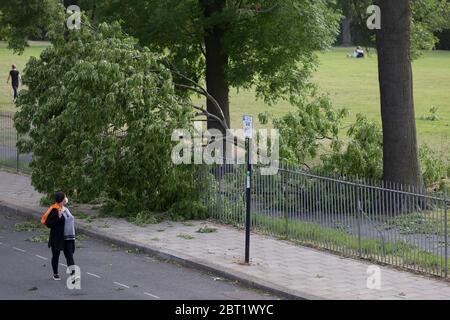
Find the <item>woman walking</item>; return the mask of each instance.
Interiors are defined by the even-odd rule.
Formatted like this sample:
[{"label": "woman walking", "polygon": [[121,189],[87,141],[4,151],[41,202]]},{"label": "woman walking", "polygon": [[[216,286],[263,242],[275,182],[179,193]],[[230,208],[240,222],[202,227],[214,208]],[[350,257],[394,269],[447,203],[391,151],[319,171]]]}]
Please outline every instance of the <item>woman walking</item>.
[{"label": "woman walking", "polygon": [[[61,280],[58,272],[58,268],[60,252],[63,251],[68,267],[75,265],[73,255],[75,251],[75,237],[74,218],[67,207],[68,200],[64,192],[57,192],[55,195],[55,204],[51,206],[43,217],[41,222],[47,225],[50,229],[50,233],[48,245],[52,252],[52,258],[51,262],[53,271],[53,280]],[[74,273],[74,269],[71,274],[72,276]]]},{"label": "woman walking", "polygon": [[15,64],[14,65],[13,63],[12,68],[9,73],[9,75],[7,79],[7,84],[11,80],[12,87],[14,96],[13,102],[14,101],[15,103],[18,97],[18,91],[21,80],[21,77],[19,72]]}]

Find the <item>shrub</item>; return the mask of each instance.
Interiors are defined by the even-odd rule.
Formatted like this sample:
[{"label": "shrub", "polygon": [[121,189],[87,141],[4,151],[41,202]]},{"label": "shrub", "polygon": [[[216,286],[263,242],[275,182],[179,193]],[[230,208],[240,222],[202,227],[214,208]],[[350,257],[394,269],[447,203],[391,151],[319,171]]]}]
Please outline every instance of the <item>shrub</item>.
[{"label": "shrub", "polygon": [[280,137],[279,146],[280,158],[293,163],[304,163],[308,159],[316,157],[318,149],[322,144],[324,140],[336,140],[339,132],[340,123],[347,113],[346,109],[338,110],[334,110],[328,97],[318,95],[313,91],[310,98],[300,100],[296,105],[296,112],[291,112],[280,118],[273,119],[272,122],[274,128],[279,130]]},{"label": "shrub", "polygon": [[423,145],[419,150],[419,156],[421,164],[423,175],[424,183],[427,188],[432,188],[436,190],[443,190],[446,184],[446,180],[450,177],[450,164],[445,161],[443,156],[439,154],[426,145]]},{"label": "shrub", "polygon": [[334,140],[331,145],[332,152],[321,156],[323,164],[321,169],[327,172],[335,172],[341,175],[358,175],[366,178],[375,179],[380,179],[382,176],[382,130],[378,124],[367,119],[364,115],[358,114],[355,123],[351,125],[347,133],[349,141],[346,146],[339,140]]},{"label": "shrub", "polygon": [[204,219],[208,218],[208,213],[206,208],[201,202],[197,201],[184,200],[175,203],[171,208],[170,211],[176,217],[181,217],[187,220]]},{"label": "shrub", "polygon": [[421,118],[422,120],[433,121],[437,121],[441,119],[437,112],[438,110],[438,108],[434,106],[432,106],[429,111],[430,113],[430,114],[426,116],[422,116]]}]

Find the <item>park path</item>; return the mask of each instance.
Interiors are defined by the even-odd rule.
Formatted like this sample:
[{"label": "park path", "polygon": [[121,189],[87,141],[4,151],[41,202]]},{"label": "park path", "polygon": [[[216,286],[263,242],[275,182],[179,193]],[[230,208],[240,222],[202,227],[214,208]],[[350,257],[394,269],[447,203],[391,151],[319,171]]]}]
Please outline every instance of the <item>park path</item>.
[{"label": "park path", "polygon": [[[235,228],[218,224],[212,221],[168,222],[140,227],[120,219],[108,218],[96,218],[91,221],[78,219],[78,227],[103,236],[104,238],[115,239],[160,253],[159,255],[186,262],[192,266],[201,266],[209,270],[215,270],[219,273],[279,293],[284,291],[287,295],[311,299],[450,299],[450,282],[394,269],[390,267],[378,266],[380,273],[380,287],[368,289],[368,281],[373,267],[369,262],[342,257],[310,248],[297,246],[290,243],[256,234],[252,234],[251,243],[251,262],[249,266],[242,264],[244,253],[244,232]],[[0,172],[0,214],[9,207],[27,210],[37,215],[45,209],[39,206],[40,196],[31,185],[29,177],[6,172]],[[197,233],[197,229],[206,225],[216,228],[217,232],[207,233]]]}]

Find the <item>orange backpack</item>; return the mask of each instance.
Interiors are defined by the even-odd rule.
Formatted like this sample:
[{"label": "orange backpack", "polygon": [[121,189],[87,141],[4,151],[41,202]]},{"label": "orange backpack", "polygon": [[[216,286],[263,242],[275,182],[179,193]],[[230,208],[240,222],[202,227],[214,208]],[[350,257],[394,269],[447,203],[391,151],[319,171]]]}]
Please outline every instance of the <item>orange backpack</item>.
[{"label": "orange backpack", "polygon": [[56,202],[55,204],[51,205],[43,215],[41,219],[41,224],[45,225],[47,221],[47,219],[49,215],[53,209],[58,209],[59,212],[61,209],[60,204],[59,206]]}]

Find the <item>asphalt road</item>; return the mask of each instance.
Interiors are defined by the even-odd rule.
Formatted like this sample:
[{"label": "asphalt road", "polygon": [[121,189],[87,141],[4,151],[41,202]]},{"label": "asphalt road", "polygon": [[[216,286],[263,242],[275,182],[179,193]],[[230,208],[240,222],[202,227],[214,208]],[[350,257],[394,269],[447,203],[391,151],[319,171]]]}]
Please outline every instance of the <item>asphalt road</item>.
[{"label": "asphalt road", "polygon": [[[76,264],[80,267],[81,273],[80,283],[81,289],[68,289],[66,285],[67,277],[64,257],[62,252],[60,258],[60,271],[61,281],[53,281],[50,261],[51,253],[47,246],[45,233],[49,230],[45,228],[28,231],[19,231],[18,227],[23,226],[24,218],[11,216],[0,212],[0,299],[102,299],[109,300],[120,299],[181,300],[200,299],[235,300],[248,299],[255,300],[278,299],[278,297],[259,291],[244,287],[239,284],[196,270],[180,266],[174,263],[162,261],[142,253],[137,253],[94,239],[81,236],[74,255]],[[29,241],[37,236],[41,236],[40,242]]]}]

